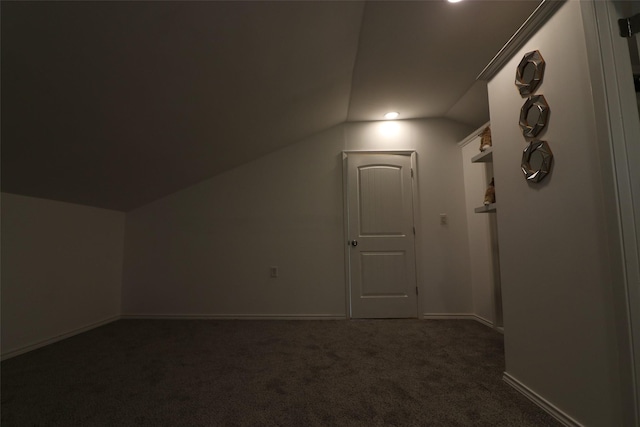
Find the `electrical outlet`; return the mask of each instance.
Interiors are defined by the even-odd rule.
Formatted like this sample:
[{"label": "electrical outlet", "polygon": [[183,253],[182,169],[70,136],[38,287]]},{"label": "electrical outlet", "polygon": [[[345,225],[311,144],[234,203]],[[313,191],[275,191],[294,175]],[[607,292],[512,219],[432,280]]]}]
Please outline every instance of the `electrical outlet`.
[{"label": "electrical outlet", "polygon": [[448,223],[448,218],[446,213],[441,213],[440,216],[440,224],[443,225],[447,225]]},{"label": "electrical outlet", "polygon": [[270,267],[270,277],[273,278],[277,278],[278,276],[278,268],[277,266],[274,266]]}]

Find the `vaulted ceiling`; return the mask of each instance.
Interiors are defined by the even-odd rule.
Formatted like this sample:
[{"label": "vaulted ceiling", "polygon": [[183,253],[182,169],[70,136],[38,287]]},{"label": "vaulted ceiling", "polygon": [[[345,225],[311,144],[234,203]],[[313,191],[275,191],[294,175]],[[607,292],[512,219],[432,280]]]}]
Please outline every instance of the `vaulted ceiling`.
[{"label": "vaulted ceiling", "polygon": [[537,1],[496,1],[474,0],[453,4],[440,0],[414,2],[246,1],[214,2],[1,2],[1,37],[2,191],[127,211],[249,161],[344,121],[379,120],[386,111],[400,111],[401,118],[446,117],[477,127],[489,118],[485,84],[474,79],[538,5]]}]

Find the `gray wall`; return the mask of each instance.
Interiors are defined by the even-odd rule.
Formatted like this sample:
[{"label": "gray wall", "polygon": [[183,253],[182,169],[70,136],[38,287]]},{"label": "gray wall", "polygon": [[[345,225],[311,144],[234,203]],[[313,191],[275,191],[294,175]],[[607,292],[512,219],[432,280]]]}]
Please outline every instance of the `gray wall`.
[{"label": "gray wall", "polygon": [[[342,232],[342,191],[341,170],[342,128],[336,127],[128,213],[126,222],[125,267],[123,302],[123,315],[285,316],[345,316]],[[269,266],[279,266],[280,277],[274,280],[269,277]]]},{"label": "gray wall", "polygon": [[35,348],[61,336],[65,336],[113,319],[120,313],[125,213],[66,203],[2,193],[2,273],[2,357],[21,351]]},{"label": "gray wall", "polygon": [[491,163],[471,163],[471,159],[479,153],[480,137],[476,137],[461,148],[462,156],[462,165],[464,173],[464,180],[470,260],[470,280],[473,292],[473,310],[476,315],[489,323],[495,324],[496,320],[495,315],[494,294],[495,290],[494,279],[490,216],[497,213],[475,213],[474,209],[483,205],[485,191],[493,175],[493,168]]},{"label": "gray wall", "polygon": [[[466,221],[460,151],[456,144],[470,129],[449,120],[412,120],[408,121],[360,123],[341,125],[133,211],[127,214],[123,303],[123,315],[177,316],[342,317],[347,316],[343,232],[342,150],[399,149],[417,149],[421,213],[419,242],[422,256],[418,261],[422,306],[425,313],[471,313]],[[438,225],[441,211],[449,214],[449,226]],[[280,278],[269,278],[269,266],[279,266]]]},{"label": "gray wall", "polygon": [[[418,153],[418,183],[420,200],[418,272],[422,313],[440,317],[472,314],[464,193],[460,151],[456,144],[471,129],[448,120],[414,120],[393,122],[355,123],[338,126],[126,214],[102,209],[2,193],[2,355],[8,357],[77,333],[117,318],[120,314],[138,316],[172,316],[345,317],[347,313],[344,256],[342,150],[415,149]],[[280,278],[269,278],[269,266],[279,266]],[[439,224],[439,213],[447,213],[450,222],[446,227]]]},{"label": "gray wall", "polygon": [[[607,234],[601,170],[595,124],[595,114],[581,9],[584,3],[571,1],[565,4],[490,82],[488,86],[494,150],[494,165],[499,201],[498,223],[504,309],[506,372],[575,420],[590,426],[622,425],[620,418],[616,334],[612,324],[611,281],[611,262],[607,248]],[[554,167],[547,179],[538,185],[527,184],[520,170],[521,153],[526,145],[518,124],[519,111],[524,102],[514,84],[515,70],[524,53],[539,49],[547,63],[543,82],[536,93],[544,94],[550,106],[550,121],[541,139],[549,141],[554,154]]]}]

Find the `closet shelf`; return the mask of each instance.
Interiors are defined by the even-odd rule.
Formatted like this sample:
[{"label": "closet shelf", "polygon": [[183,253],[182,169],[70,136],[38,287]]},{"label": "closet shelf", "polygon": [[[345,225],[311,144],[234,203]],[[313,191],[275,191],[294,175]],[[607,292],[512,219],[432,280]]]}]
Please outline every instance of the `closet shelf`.
[{"label": "closet shelf", "polygon": [[497,208],[496,203],[490,203],[492,204],[482,206],[474,209],[475,213],[485,213],[496,212]]},{"label": "closet shelf", "polygon": [[493,154],[493,147],[489,147],[484,151],[472,157],[471,162],[474,163],[483,163],[492,162]]}]

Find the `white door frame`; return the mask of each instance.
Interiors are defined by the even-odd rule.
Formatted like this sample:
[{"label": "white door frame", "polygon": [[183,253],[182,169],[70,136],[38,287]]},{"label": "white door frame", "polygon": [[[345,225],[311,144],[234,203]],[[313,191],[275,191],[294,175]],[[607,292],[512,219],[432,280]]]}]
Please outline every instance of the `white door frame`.
[{"label": "white door frame", "polygon": [[423,293],[422,284],[423,283],[421,269],[418,260],[422,259],[421,254],[421,234],[419,200],[419,174],[417,166],[417,152],[412,149],[401,149],[397,150],[346,150],[342,151],[343,168],[343,224],[345,271],[345,311],[347,319],[352,319],[351,306],[351,285],[349,239],[349,220],[348,185],[348,158],[349,154],[393,154],[398,155],[411,156],[411,165],[414,175],[412,182],[413,211],[415,231],[414,244],[416,279],[416,284],[418,291],[416,313],[418,319],[423,319],[422,301],[421,297]]},{"label": "white door frame", "polygon": [[627,40],[619,36],[617,25],[618,11],[614,2],[610,1],[581,3],[596,113],[596,127],[598,134],[605,199],[605,214],[610,237],[607,243],[612,262],[612,293],[614,309],[613,321],[615,325],[621,375],[623,421],[625,425],[640,426],[640,221],[640,171],[638,167],[640,156],[640,120],[636,112],[636,100],[630,75],[631,69]]}]

